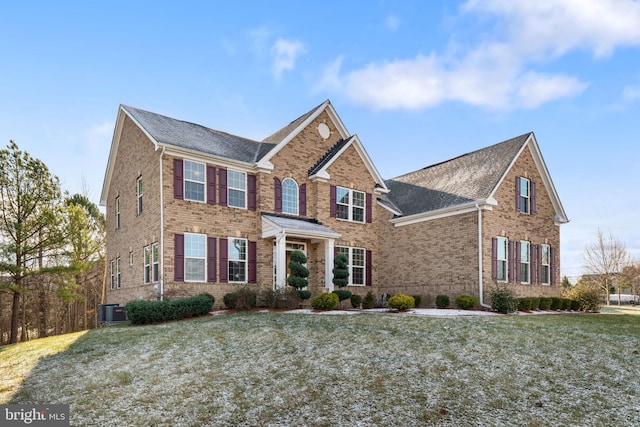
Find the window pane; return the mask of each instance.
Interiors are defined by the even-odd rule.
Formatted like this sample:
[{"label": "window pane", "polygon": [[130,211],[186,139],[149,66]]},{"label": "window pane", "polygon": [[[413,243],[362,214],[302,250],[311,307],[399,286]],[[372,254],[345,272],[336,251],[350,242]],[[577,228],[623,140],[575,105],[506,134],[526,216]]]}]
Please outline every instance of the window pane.
[{"label": "window pane", "polygon": [[245,192],[243,191],[236,190],[232,189],[228,189],[228,205],[234,207],[245,208]]},{"label": "window pane", "polygon": [[185,257],[195,257],[204,258],[206,254],[205,245],[205,236],[201,235],[185,234]]},{"label": "window pane", "polygon": [[229,275],[228,280],[231,282],[245,282],[246,280],[245,267],[246,263],[239,261],[229,261]]},{"label": "window pane", "polygon": [[199,201],[204,201],[204,184],[193,182],[185,181],[184,185],[185,187],[185,199]]},{"label": "window pane", "polygon": [[338,187],[337,186],[336,193],[336,199],[337,203],[345,204],[349,204],[349,190],[344,188]]},{"label": "window pane", "polygon": [[542,273],[541,282],[547,284],[551,283],[549,278],[550,276],[550,271],[549,266],[544,265],[546,266],[542,266]]},{"label": "window pane", "polygon": [[362,208],[353,207],[353,215],[352,220],[358,222],[364,222],[364,209]]},{"label": "window pane", "polygon": [[353,254],[352,265],[355,266],[363,267],[365,264],[365,253],[364,249],[357,248],[353,248],[352,251]]},{"label": "window pane", "polygon": [[550,260],[549,255],[549,246],[543,245],[541,246],[542,252],[542,264],[546,264],[547,266],[550,262],[548,261]]},{"label": "window pane", "polygon": [[364,285],[364,268],[360,267],[353,267],[352,270],[352,284],[357,285]]},{"label": "window pane", "polygon": [[497,279],[502,281],[506,281],[507,279],[506,273],[507,271],[507,265],[506,261],[498,261],[497,266]]},{"label": "window pane", "polygon": [[186,258],[185,261],[185,280],[192,281],[204,281],[205,277],[205,259],[200,259]]},{"label": "window pane", "polygon": [[497,244],[497,259],[500,260],[506,260],[507,258],[507,239],[499,238],[498,237]]},{"label": "window pane", "polygon": [[239,190],[246,190],[246,177],[245,173],[235,171],[231,170],[228,170],[228,187]]},{"label": "window pane", "polygon": [[521,262],[524,263],[528,263],[529,261],[529,243],[527,242],[521,242]]},{"label": "window pane", "polygon": [[352,191],[352,193],[353,205],[356,206],[364,208],[365,204],[365,194],[362,192],[356,191]]},{"label": "window pane", "polygon": [[521,282],[524,283],[528,283],[529,281],[529,264],[521,264]]},{"label": "window pane", "polygon": [[229,239],[228,244],[228,256],[229,260],[242,260],[242,261],[246,260],[246,240],[242,239]]},{"label": "window pane", "polygon": [[187,180],[203,183],[205,182],[205,174],[204,172],[205,168],[205,164],[193,162],[186,160],[184,162],[184,179]]}]

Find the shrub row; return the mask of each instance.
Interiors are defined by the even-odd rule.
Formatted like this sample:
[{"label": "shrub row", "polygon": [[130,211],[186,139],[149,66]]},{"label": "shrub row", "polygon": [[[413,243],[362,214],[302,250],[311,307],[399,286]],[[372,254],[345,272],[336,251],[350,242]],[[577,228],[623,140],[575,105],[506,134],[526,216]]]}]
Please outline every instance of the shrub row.
[{"label": "shrub row", "polygon": [[177,320],[191,317],[205,315],[211,311],[216,298],[209,294],[200,294],[200,295],[172,300],[156,301],[151,301],[137,300],[131,301],[126,304],[127,315],[132,324],[145,324],[154,323],[172,320]]},{"label": "shrub row", "polygon": [[521,311],[540,310],[575,310],[579,308],[575,301],[568,298],[552,297],[522,297],[517,299],[516,297],[517,309]]}]

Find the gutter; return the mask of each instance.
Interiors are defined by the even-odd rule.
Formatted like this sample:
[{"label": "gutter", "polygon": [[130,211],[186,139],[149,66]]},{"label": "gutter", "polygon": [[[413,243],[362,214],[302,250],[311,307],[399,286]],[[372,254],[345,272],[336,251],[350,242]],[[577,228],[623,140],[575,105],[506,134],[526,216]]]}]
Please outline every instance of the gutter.
[{"label": "gutter", "polygon": [[163,159],[166,147],[163,145],[159,160],[159,164],[160,190],[159,194],[160,198],[160,239],[159,270],[159,287],[160,301],[163,301],[164,289],[164,208],[163,185]]},{"label": "gutter", "polygon": [[485,303],[484,304],[483,287],[483,249],[482,214],[482,209],[477,202],[475,206],[478,212],[478,272],[479,294],[479,300],[480,306],[486,308],[491,309],[491,306]]}]

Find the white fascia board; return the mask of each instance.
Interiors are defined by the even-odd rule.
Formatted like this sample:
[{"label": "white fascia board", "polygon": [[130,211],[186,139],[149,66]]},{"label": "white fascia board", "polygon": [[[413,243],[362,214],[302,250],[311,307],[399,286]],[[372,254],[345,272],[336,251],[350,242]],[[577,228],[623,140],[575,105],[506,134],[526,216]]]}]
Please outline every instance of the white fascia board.
[{"label": "white fascia board", "polygon": [[493,206],[497,206],[495,199],[487,199],[485,200],[474,201],[450,207],[428,212],[416,214],[404,217],[391,219],[390,222],[397,227],[423,222],[449,217],[472,212],[476,212],[479,208],[483,210],[493,210]]},{"label": "white fascia board", "polygon": [[158,148],[158,143],[132,115],[128,113],[121,103],[118,108],[118,112],[108,159],[100,201],[100,206],[106,206],[110,184],[113,174],[113,170],[115,166],[115,159],[118,150],[126,115],[147,137],[154,145],[156,151]]},{"label": "white fascia board", "polygon": [[403,213],[377,200],[377,204],[388,211],[397,216],[401,216],[402,214]]},{"label": "white fascia board", "polygon": [[255,163],[248,163],[203,153],[199,151],[187,149],[170,145],[162,144],[166,149],[165,154],[188,160],[202,163],[206,163],[236,170],[243,172],[255,173],[260,170]]},{"label": "white fascia board", "polygon": [[[283,234],[289,237],[308,239],[318,239],[322,240],[333,239],[337,239],[341,237],[341,234],[334,232],[328,232],[324,233],[320,232],[312,232],[297,230],[288,230],[280,226],[263,216],[262,218],[263,226],[262,238],[276,237]],[[268,227],[265,229],[264,225],[265,223]]]}]

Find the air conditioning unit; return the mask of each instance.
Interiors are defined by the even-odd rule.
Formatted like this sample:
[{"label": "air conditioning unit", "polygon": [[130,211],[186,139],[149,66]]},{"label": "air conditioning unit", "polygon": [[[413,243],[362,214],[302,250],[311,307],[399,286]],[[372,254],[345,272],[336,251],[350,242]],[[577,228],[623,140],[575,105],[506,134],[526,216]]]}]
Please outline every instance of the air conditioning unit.
[{"label": "air conditioning unit", "polygon": [[120,304],[99,304],[98,307],[98,324],[101,325],[107,323],[107,307],[117,306]]},{"label": "air conditioning unit", "polygon": [[108,306],[106,309],[106,323],[122,322],[127,320],[125,307],[122,307],[118,305]]}]

